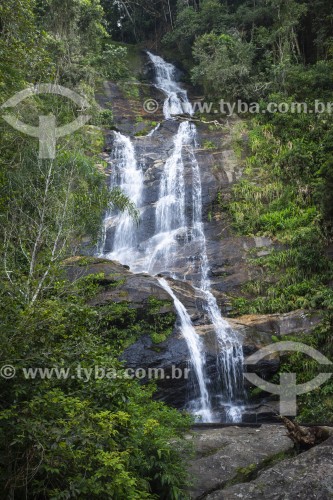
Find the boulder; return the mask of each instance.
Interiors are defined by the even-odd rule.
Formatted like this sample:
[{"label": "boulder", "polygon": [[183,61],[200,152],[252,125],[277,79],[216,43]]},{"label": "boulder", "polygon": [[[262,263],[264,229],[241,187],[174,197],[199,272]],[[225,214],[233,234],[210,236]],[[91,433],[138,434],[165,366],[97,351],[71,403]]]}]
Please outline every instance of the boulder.
[{"label": "boulder", "polygon": [[104,277],[100,279],[101,290],[89,303],[94,306],[98,305],[101,306],[110,302],[128,302],[134,308],[145,308],[148,300],[152,297],[167,303],[160,309],[159,314],[164,314],[168,312],[175,312],[172,300],[168,293],[161,287],[157,279],[147,274],[134,274],[129,271],[128,267],[116,262],[101,258],[81,257],[74,257],[76,258],[67,259],[64,263],[67,276],[71,281],[94,274],[104,274]]},{"label": "boulder", "polygon": [[[281,342],[286,335],[310,334],[321,322],[323,318],[323,314],[319,311],[312,311],[298,310],[289,313],[281,314],[259,315],[248,315],[236,318],[229,319],[230,324],[243,338],[242,342],[245,356],[251,355],[262,347],[272,344],[278,337]],[[256,370],[261,376],[265,378],[277,372],[280,364],[280,353],[274,353],[262,360],[256,365]]]},{"label": "boulder", "polygon": [[329,500],[333,498],[333,437],[323,443],[293,458],[288,459],[274,465],[259,473],[256,479],[247,483],[235,485],[222,491],[218,491],[205,497],[208,500],[237,500],[241,499],[252,500],[287,500],[291,499],[308,500]]},{"label": "boulder", "polygon": [[[287,432],[283,425],[264,425],[258,428],[230,426],[218,429],[201,430],[195,433],[193,439],[196,455],[189,467],[190,476],[195,479],[190,490],[191,498],[197,500],[205,498],[214,499],[215,492],[221,495],[227,485],[235,481],[244,481],[256,470],[278,456],[293,452],[294,444],[287,436]],[[222,495],[216,498],[224,498]]]}]

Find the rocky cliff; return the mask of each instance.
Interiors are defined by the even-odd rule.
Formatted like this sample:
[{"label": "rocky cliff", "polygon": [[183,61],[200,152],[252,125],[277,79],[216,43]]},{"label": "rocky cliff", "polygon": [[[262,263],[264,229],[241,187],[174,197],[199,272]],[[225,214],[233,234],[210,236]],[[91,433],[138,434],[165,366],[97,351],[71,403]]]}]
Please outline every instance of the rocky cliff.
[{"label": "rocky cliff", "polygon": [[[253,269],[248,264],[249,256],[264,256],[277,247],[276,243],[268,238],[235,236],[227,216],[222,217],[216,207],[229,204],[231,188],[242,176],[244,167],[243,158],[239,150],[245,151],[247,139],[239,119],[232,118],[218,124],[196,121],[198,133],[196,155],[200,168],[202,187],[203,217],[212,290],[224,315],[232,317],[229,322],[242,338],[245,354],[247,355],[285,335],[311,332],[321,319],[322,315],[301,310],[286,314],[235,317],[231,299],[240,296],[243,285],[255,278]],[[149,67],[142,56],[141,79],[133,91],[133,85],[120,87],[107,81],[97,98],[103,107],[112,106],[115,129],[130,135],[141,164],[145,179],[144,202],[140,215],[141,221],[138,232],[139,244],[143,246],[154,233],[154,208],[157,202],[160,180],[164,165],[171,153],[173,146],[173,138],[179,124],[176,120],[163,121],[162,111],[164,95],[150,84]],[[189,312],[194,326],[204,341],[207,359],[207,372],[213,378],[217,350],[212,329],[207,320],[200,292],[191,285],[197,278],[197,262],[200,250],[184,236],[180,249],[173,264],[178,276],[184,276],[185,281],[177,281],[168,277],[173,290]],[[160,367],[170,371],[171,364],[181,367],[187,366],[189,359],[188,349],[176,323],[173,333],[164,341],[156,345],[149,335],[143,335],[123,353],[123,358],[129,367]],[[168,300],[166,292],[162,290],[156,278],[143,274],[134,274],[117,263],[101,263],[97,264],[121,275],[122,284],[105,292],[96,299],[96,303],[125,300],[135,307],[144,308],[148,295]],[[157,397],[177,407],[183,407],[186,397],[186,382],[161,380]],[[276,413],[276,403],[264,394],[259,399],[252,398],[244,415],[244,421],[258,421]],[[257,369],[265,379],[278,371],[279,365],[279,356],[273,356],[261,362]],[[106,146],[103,158],[108,160],[108,153],[112,150],[114,137],[113,132],[106,132]],[[154,99],[158,105],[156,112],[150,115],[142,104],[148,99]],[[105,251],[110,251],[115,227],[111,225],[106,232]],[[185,172],[190,175],[190,159],[184,151]],[[191,181],[187,182],[188,198],[190,198]],[[187,210],[189,216],[192,207],[189,203]],[[159,125],[152,136],[148,134]],[[108,171],[113,168],[111,163]]]}]

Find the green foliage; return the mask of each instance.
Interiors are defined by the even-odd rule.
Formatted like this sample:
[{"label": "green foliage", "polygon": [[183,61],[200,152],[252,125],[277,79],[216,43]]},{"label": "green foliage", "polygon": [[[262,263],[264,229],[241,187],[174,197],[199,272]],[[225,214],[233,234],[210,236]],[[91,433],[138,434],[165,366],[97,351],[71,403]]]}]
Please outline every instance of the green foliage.
[{"label": "green foliage", "polygon": [[106,49],[105,59],[97,53],[101,50],[107,33],[103,25],[103,10],[98,0],[68,0],[64,2],[57,0],[37,0],[38,23],[47,31],[47,49],[55,62],[57,79],[61,80],[68,85],[75,85],[83,79],[90,84],[94,84],[99,71],[94,65],[96,58],[100,64],[107,63],[108,45]]},{"label": "green foliage", "polygon": [[[119,358],[125,348],[142,334],[150,334],[157,343],[164,340],[173,328],[175,317],[171,307],[152,298],[144,310],[134,309],[127,303],[124,291],[123,302],[97,306],[89,305],[98,293],[121,286],[124,277],[100,273],[68,283],[65,272],[73,261],[84,272],[84,265],[91,265],[91,258],[76,260],[84,238],[89,238],[92,249],[99,239],[102,215],[109,208],[125,209],[137,220],[137,209],[119,189],[108,190],[105,180],[105,164],[100,157],[104,139],[100,126],[112,127],[112,110],[100,111],[94,97],[97,83],[103,78],[128,79],[126,48],[112,44],[105,30],[105,17],[99,0],[28,0],[24,2],[10,0],[0,5],[0,95],[1,103],[18,91],[38,82],[54,82],[75,90],[89,101],[93,123],[58,141],[55,160],[39,160],[37,140],[15,131],[2,120],[0,147],[0,252],[1,256],[0,303],[0,359],[16,367],[16,377],[8,380],[1,378],[0,431],[0,489],[2,497],[15,498],[91,499],[95,498],[144,499],[162,498],[176,500],[185,497],[186,476],[182,461],[188,447],[183,437],[190,423],[189,418],[153,400],[154,387],[128,377]],[[23,122],[38,126],[39,116],[51,113],[57,117],[57,126],[73,121],[80,110],[70,101],[54,95],[42,95],[27,99],[12,110]],[[110,376],[98,376],[103,368]],[[53,376],[46,373],[45,369],[53,369]],[[34,367],[38,372],[23,372]]]},{"label": "green foliage", "polygon": [[[146,327],[146,333],[150,333],[150,335],[154,343],[160,343],[167,339],[167,338],[173,331],[176,318],[175,314],[172,311],[172,302],[159,300],[153,297],[150,297],[147,304],[146,313],[146,317],[145,322],[143,328],[143,334]],[[169,309],[169,312],[165,312],[165,309]]]},{"label": "green foliage", "polygon": [[69,149],[67,144],[67,149],[59,150],[56,160],[39,161],[34,151],[26,151],[18,167],[6,172],[3,188],[3,196],[9,194],[4,209],[3,222],[1,227],[2,241],[1,253],[2,257],[1,266],[3,275],[8,277],[6,287],[12,293],[17,293],[27,302],[34,302],[41,293],[48,288],[57,275],[57,265],[66,256],[76,254],[80,249],[79,243],[83,236],[90,236],[92,245],[96,244],[100,234],[100,222],[107,203],[123,210],[129,209],[134,216],[135,209],[126,197],[118,190],[108,191],[103,174],[96,168],[94,159]]},{"label": "green foliage", "polygon": [[101,66],[103,69],[103,76],[112,80],[117,81],[129,77],[129,69],[127,65],[127,56],[128,52],[126,48],[111,44],[107,44],[104,49],[99,59],[97,59],[96,64],[97,67]]},{"label": "green foliage", "polygon": [[[163,42],[170,48],[178,46],[175,54],[186,68],[192,69],[192,80],[202,86],[207,96],[217,99],[225,98],[232,99],[239,98],[253,100],[274,91],[290,92],[291,85],[299,95],[303,89],[302,83],[309,84],[316,92],[315,81],[330,90],[329,75],[331,65],[328,60],[332,58],[333,46],[330,6],[329,0],[289,0],[264,0],[231,2],[211,0],[203,0],[199,2],[178,2],[176,17],[171,29],[164,37]],[[314,65],[305,67],[301,65],[304,61]]]},{"label": "green foliage", "polygon": [[[103,148],[104,138],[100,129],[87,125],[78,132],[57,141],[56,159],[52,161],[39,161],[37,153],[38,141],[17,131],[3,121],[1,125],[0,160],[1,271],[5,279],[4,285],[9,293],[16,293],[27,302],[34,302],[52,283],[58,276],[57,266],[62,259],[79,251],[82,237],[89,237],[93,248],[100,236],[100,221],[106,208],[115,206],[122,210],[127,210],[136,218],[138,213],[130,202],[119,190],[108,191],[105,181],[104,165],[98,156]],[[4,87],[0,87],[0,97],[8,98],[8,91],[20,90],[33,82],[54,80],[58,83],[72,86],[89,101],[95,123],[111,125],[112,111],[106,110],[101,113],[94,99],[94,88],[90,77],[95,71],[91,62],[100,59],[100,73],[108,72],[107,66],[112,58],[115,78],[124,70],[124,48],[117,48],[112,52],[110,44],[103,53],[103,40],[106,35],[103,25],[103,11],[98,0],[70,0],[66,3],[55,0],[40,0],[36,3],[32,1],[22,5],[13,0],[9,4],[0,8],[4,36],[0,37],[0,46],[3,56],[0,72],[6,73]],[[38,125],[40,115],[55,114],[58,126],[69,123],[77,117],[78,107],[70,100],[52,94],[30,97],[15,107],[14,111],[18,119],[32,125]],[[23,52],[27,61],[21,62]]]},{"label": "green foliage", "polygon": [[[333,384],[331,379],[318,389],[299,396],[298,401],[299,408],[297,420],[304,423],[314,423],[312,422],[333,424]],[[306,335],[294,337],[288,337],[288,340],[304,343],[316,349],[327,357],[332,360],[333,321],[332,313],[328,313],[321,324],[310,335]],[[313,359],[300,353],[290,353],[283,358],[283,362],[280,371],[297,373],[297,383],[300,384],[308,382],[325,370]]]},{"label": "green foliage", "polygon": [[[187,448],[181,438],[189,423],[189,419],[159,403],[152,401],[153,387],[142,386],[137,381],[127,377],[118,358],[128,340],[127,336],[138,334],[136,312],[126,304],[109,304],[105,306],[87,306],[87,298],[101,290],[106,277],[95,275],[82,278],[71,286],[63,279],[58,281],[43,300],[37,301],[33,307],[21,306],[6,294],[1,297],[6,308],[1,313],[1,360],[11,360],[16,368],[16,378],[9,380],[1,379],[0,436],[1,447],[0,486],[2,492],[35,498],[41,495],[54,498],[157,498],[183,499],[182,491],[186,478],[180,459]],[[59,369],[60,377],[25,376],[23,370],[30,367]],[[159,310],[161,302],[151,299],[147,316],[141,319],[140,327],[145,330],[150,328],[151,316]],[[103,368],[112,374],[107,377],[98,376]],[[84,370],[96,374],[88,378]],[[10,344],[6,340],[8,335],[12,340]]]},{"label": "green foliage", "polygon": [[17,0],[9,0],[0,4],[1,33],[0,40],[0,97],[1,101],[11,97],[13,93],[21,89],[28,82],[37,82],[41,79],[46,79],[53,76],[54,67],[45,48],[47,36],[44,30],[37,28],[34,14],[35,0],[27,0],[24,2]]},{"label": "green foliage", "polygon": [[168,47],[173,47],[175,44],[181,55],[183,63],[187,66],[193,62],[192,57],[192,51],[193,45],[196,39],[208,31],[223,31],[225,24],[225,20],[227,9],[216,0],[204,0],[200,2],[199,8],[195,5],[191,5],[188,3],[178,2],[176,19],[172,30],[164,36],[163,43]]},{"label": "green foliage", "polygon": [[166,29],[173,24],[173,16],[177,0],[162,0],[158,2],[155,0],[131,0],[112,2],[105,0],[101,0],[106,16],[108,31],[113,34],[114,39],[122,42],[133,43],[144,41],[150,37],[157,33],[161,36],[165,33]]},{"label": "green foliage", "polygon": [[[245,176],[233,189],[232,201],[227,208],[232,217],[234,228],[238,233],[251,236],[263,236],[272,238],[278,248],[272,250],[264,257],[250,259],[254,274],[261,277],[247,283],[243,289],[243,297],[233,299],[234,313],[269,313],[286,312],[300,308],[322,308],[331,309],[333,305],[333,293],[330,287],[333,270],[332,264],[326,255],[325,248],[329,242],[332,220],[330,216],[331,208],[327,200],[331,200],[330,186],[323,174],[323,165],[330,165],[332,117],[288,113],[282,115],[278,114],[269,117],[263,116],[253,121],[249,136],[252,153],[246,160]],[[283,100],[282,96],[273,95],[272,100]],[[326,176],[331,171],[328,167],[325,171]]]},{"label": "green foliage", "polygon": [[[121,376],[122,367],[117,358],[119,346],[117,338],[108,326],[119,323],[119,313],[87,306],[79,295],[65,293],[60,300],[56,295],[40,303],[33,309],[16,309],[13,303],[7,301],[7,316],[1,317],[9,329],[14,328],[6,319],[15,319],[15,341],[1,352],[2,359],[16,359],[17,376],[14,381],[1,381],[2,400],[0,416],[1,448],[2,462],[0,476],[1,490],[19,493],[27,492],[31,498],[47,493],[52,498],[71,498],[78,495],[82,498],[155,498],[154,493],[177,499],[185,478],[180,462],[182,447],[179,439],[188,422],[179,413],[151,400],[151,389],[142,387],[135,381]],[[85,380],[76,376],[67,379],[47,378],[24,379],[22,371],[24,367],[70,367],[70,374],[75,374],[78,364],[82,370],[100,367],[117,369],[118,378],[104,378]],[[7,465],[14,462],[15,466],[8,477]]]},{"label": "green foliage", "polygon": [[202,27],[199,14],[192,6],[181,9],[177,16],[175,28],[164,36],[163,41],[165,45],[172,46],[176,43],[182,55],[191,57],[192,45],[197,34],[202,32]]},{"label": "green foliage", "polygon": [[203,143],[203,148],[206,149],[216,149],[216,145],[213,141],[207,140],[206,139]]},{"label": "green foliage", "polygon": [[207,33],[198,38],[195,42],[193,48],[193,55],[197,64],[192,71],[192,82],[203,85],[206,95],[228,100],[228,99],[247,98],[251,95],[250,88],[252,84],[251,78],[252,62],[254,53],[251,44],[244,43],[238,33],[217,35],[213,33]]}]

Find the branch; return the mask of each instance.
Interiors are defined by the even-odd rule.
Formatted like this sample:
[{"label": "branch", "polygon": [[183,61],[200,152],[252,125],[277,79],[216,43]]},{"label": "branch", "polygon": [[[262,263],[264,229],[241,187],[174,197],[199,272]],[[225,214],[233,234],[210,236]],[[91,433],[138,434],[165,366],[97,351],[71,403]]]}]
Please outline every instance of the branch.
[{"label": "branch", "polygon": [[216,126],[217,127],[224,128],[225,126],[226,125],[221,123],[217,120],[208,121],[201,119],[197,119],[186,115],[182,115],[178,114],[180,115],[173,115],[174,118],[178,120],[187,121],[197,123],[212,124]]}]

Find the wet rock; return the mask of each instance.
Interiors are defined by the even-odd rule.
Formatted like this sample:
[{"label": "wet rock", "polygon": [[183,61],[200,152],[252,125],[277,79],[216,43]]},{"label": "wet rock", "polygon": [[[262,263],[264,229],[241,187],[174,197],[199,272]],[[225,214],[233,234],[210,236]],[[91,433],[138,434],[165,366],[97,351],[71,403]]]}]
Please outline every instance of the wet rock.
[{"label": "wet rock", "polygon": [[269,397],[262,399],[258,404],[245,404],[242,414],[242,422],[250,424],[257,424],[271,422],[280,422],[279,417],[280,412],[279,405],[279,401],[274,400],[273,397]]},{"label": "wet rock", "polygon": [[[243,160],[234,152],[234,136],[236,127],[242,122],[236,118],[226,120],[224,129],[197,122],[197,142],[196,157],[199,165],[202,185],[202,208],[207,247],[207,253],[210,265],[210,275],[213,291],[224,314],[230,312],[229,295],[237,296],[246,282],[256,277],[246,261],[250,249],[258,248],[258,256],[269,253],[276,245],[267,238],[258,238],[236,237],[231,234],[229,217],[224,213],[222,217],[217,217],[221,212],[220,207],[216,212],[215,208],[217,197],[225,204],[229,199],[232,186],[241,178],[243,171]],[[142,122],[135,123],[138,105],[142,102],[141,93],[138,103],[113,83],[107,82],[103,91],[114,104],[115,121],[119,130],[132,136],[133,143],[144,174],[143,206],[141,210],[141,223],[138,233],[138,245],[143,253],[148,246],[154,231],[156,203],[159,197],[160,180],[164,165],[172,153],[174,144],[174,137],[180,122],[176,120],[163,120],[162,115],[150,115],[149,119],[161,123],[159,128],[151,137],[134,137],[134,128],[139,126],[143,130],[148,118],[140,113]],[[185,240],[180,242],[174,264],[176,272],[180,275],[186,275],[186,279],[196,282],[198,277],[198,267],[194,265],[189,270],[189,261],[199,261],[201,250]],[[191,157],[184,147],[183,157],[186,185],[186,218],[190,227],[192,217],[191,189],[192,183],[192,170]],[[145,88],[145,98],[156,98],[162,107],[165,95],[147,81]],[[144,55],[141,70],[146,77],[151,74],[151,67],[148,58]],[[111,248],[115,228],[111,227],[107,230],[106,251]],[[246,141],[246,135],[238,133],[238,140]],[[97,97],[105,105],[102,91]],[[107,146],[112,149],[112,133]],[[134,124],[130,131],[127,124],[132,120]]]},{"label": "wet rock", "polygon": [[[131,308],[145,310],[151,297],[164,301],[165,305],[160,309],[159,314],[176,313],[171,297],[160,285],[157,278],[144,273],[134,275],[127,266],[106,259],[78,257],[66,260],[65,264],[67,275],[72,281],[85,276],[103,273],[102,290],[90,301],[91,305],[100,306],[113,302],[128,302]],[[228,320],[230,324],[242,339],[244,352],[246,356],[273,342],[272,336],[279,336],[282,340],[285,335],[310,332],[321,322],[321,313],[300,310],[280,315],[250,315]],[[148,335],[139,339],[123,353],[123,358],[130,368],[162,368],[168,376],[175,366],[183,370],[189,366],[190,356],[185,339],[181,336],[178,321],[173,332],[163,343],[154,344]],[[205,300],[203,294],[187,281],[176,280],[166,277],[174,292],[187,309],[197,332],[201,338],[205,349],[207,374],[213,384],[216,374],[216,366],[219,349],[213,327],[208,323],[204,306]],[[175,380],[165,379],[158,382],[157,398],[179,408],[183,408],[187,401],[189,381],[183,378]],[[265,400],[250,402],[244,409],[243,422],[261,422],[266,418],[271,420],[277,412],[276,403],[269,398]],[[278,371],[280,363],[279,353],[275,353],[256,364],[255,371],[265,379]]]},{"label": "wet rock", "polygon": [[[248,315],[237,318],[229,319],[230,324],[242,337],[243,350],[245,357],[249,356],[263,347],[274,343],[277,337],[282,341],[286,335],[309,334],[320,324],[323,318],[323,314],[319,311],[312,311],[298,310],[284,314],[258,315]],[[255,367],[249,368],[249,371],[254,371],[259,374],[262,378],[266,379],[274,374],[278,372],[280,364],[280,353],[273,353],[259,361]]]},{"label": "wet rock", "polygon": [[[243,339],[244,353],[246,356],[251,354],[263,347],[272,344],[274,341],[273,337],[277,337],[282,341],[284,336],[288,335],[307,334],[311,333],[321,322],[323,318],[323,314],[319,311],[312,311],[298,310],[284,314],[258,315],[248,315],[237,318],[231,319],[229,321],[232,327],[242,335]],[[279,353],[274,353],[259,362],[256,366],[256,371],[265,378],[269,375],[276,373],[279,367],[280,361],[280,357]]]},{"label": "wet rock", "polygon": [[[121,358],[125,361],[126,366],[134,369],[143,368],[147,371],[150,368],[163,370],[164,376],[157,382],[158,388],[155,398],[177,408],[184,408],[187,402],[188,386],[188,378],[186,374],[185,369],[189,368],[190,356],[185,339],[181,336],[177,327],[175,331],[165,342],[154,344],[149,336],[143,336],[134,344],[125,350]],[[177,376],[173,376],[176,372]]]},{"label": "wet rock", "polygon": [[[283,314],[259,315],[247,315],[229,320],[232,325],[238,330],[243,333],[245,337],[252,341],[256,346],[260,347],[260,343],[265,337],[265,333],[269,336],[276,335],[274,336],[296,335],[299,333],[309,333],[321,323],[322,319],[322,313],[319,311],[313,311],[297,310],[292,312]],[[266,340],[270,340],[267,336]]]},{"label": "wet rock", "polygon": [[[96,296],[89,300],[89,304],[93,306],[102,306],[112,302],[120,303],[125,302],[131,307],[142,311],[143,318],[148,302],[152,297],[165,303],[159,308],[158,315],[172,313],[176,314],[171,297],[160,285],[157,279],[147,274],[134,274],[128,270],[128,266],[124,266],[118,262],[97,258],[74,257],[65,261],[64,266],[68,278],[72,281],[91,275],[104,275],[100,278],[101,290]],[[143,368],[148,371],[148,369],[158,368],[163,370],[163,376],[158,382],[158,390],[156,398],[178,408],[182,408],[186,405],[189,382],[189,378],[185,371],[189,364],[190,356],[185,339],[180,335],[179,326],[177,321],[174,331],[165,341],[158,344],[154,343],[149,335],[143,335],[136,342],[126,349],[121,357],[129,368]],[[179,285],[179,289],[184,295],[190,291],[188,287]]]}]

